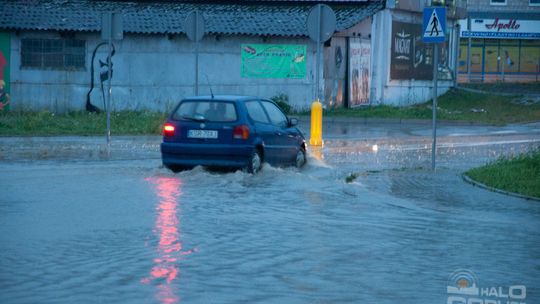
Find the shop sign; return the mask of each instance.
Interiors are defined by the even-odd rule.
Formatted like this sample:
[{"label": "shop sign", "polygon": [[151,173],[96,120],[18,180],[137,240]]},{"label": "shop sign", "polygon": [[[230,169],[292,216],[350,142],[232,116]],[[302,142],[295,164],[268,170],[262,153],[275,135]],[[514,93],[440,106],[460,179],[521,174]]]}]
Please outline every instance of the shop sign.
[{"label": "shop sign", "polygon": [[471,19],[471,30],[469,31],[467,27],[467,20],[461,20],[459,21],[461,29],[461,37],[484,38],[512,38],[531,39],[540,38],[540,21],[532,20],[506,19],[494,18],[496,19]]}]

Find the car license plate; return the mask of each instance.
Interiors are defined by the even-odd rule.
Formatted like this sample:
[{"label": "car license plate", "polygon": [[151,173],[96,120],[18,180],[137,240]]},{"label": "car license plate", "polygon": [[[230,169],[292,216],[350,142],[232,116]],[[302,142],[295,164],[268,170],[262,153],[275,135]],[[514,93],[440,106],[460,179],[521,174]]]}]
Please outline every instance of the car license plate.
[{"label": "car license plate", "polygon": [[214,130],[188,130],[188,138],[192,138],[209,139],[217,139],[218,137],[218,131]]}]

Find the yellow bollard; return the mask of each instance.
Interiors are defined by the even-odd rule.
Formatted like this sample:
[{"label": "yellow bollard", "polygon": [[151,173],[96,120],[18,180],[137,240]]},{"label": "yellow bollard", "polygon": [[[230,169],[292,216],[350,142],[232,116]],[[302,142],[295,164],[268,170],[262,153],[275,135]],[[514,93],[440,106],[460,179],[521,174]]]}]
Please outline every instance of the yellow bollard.
[{"label": "yellow bollard", "polygon": [[310,146],[323,146],[322,133],[322,104],[318,99],[312,103],[311,112],[311,129]]}]

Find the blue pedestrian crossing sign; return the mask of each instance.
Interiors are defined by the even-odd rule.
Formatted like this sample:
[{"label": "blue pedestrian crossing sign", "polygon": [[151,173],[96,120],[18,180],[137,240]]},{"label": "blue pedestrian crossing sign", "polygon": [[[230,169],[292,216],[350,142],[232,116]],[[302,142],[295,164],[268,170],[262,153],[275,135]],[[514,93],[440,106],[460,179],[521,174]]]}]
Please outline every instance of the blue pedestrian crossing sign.
[{"label": "blue pedestrian crossing sign", "polygon": [[424,8],[423,15],[423,30],[422,32],[423,42],[430,43],[437,43],[445,41],[446,23],[446,7],[430,7]]}]

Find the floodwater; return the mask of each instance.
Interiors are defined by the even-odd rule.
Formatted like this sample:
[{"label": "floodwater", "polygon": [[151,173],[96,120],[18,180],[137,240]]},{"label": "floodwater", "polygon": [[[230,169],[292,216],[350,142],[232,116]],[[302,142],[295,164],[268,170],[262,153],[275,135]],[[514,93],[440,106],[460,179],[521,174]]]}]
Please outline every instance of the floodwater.
[{"label": "floodwater", "polygon": [[[456,270],[464,269],[476,275],[476,286],[485,288],[500,287],[506,295],[510,286],[526,286],[525,303],[536,303],[540,297],[540,203],[486,191],[463,182],[460,175],[463,169],[505,155],[535,149],[540,145],[537,135],[459,137],[454,133],[445,133],[438,151],[439,165],[435,172],[430,171],[430,143],[424,139],[413,141],[410,136],[351,140],[337,136],[327,141],[324,149],[310,151],[310,164],[304,169],[265,167],[260,174],[253,176],[242,172],[216,173],[199,168],[175,174],[160,167],[159,159],[98,161],[63,161],[53,160],[0,162],[2,195],[0,206],[0,303],[447,303],[449,278]],[[353,183],[345,183],[345,177],[353,171],[360,175]],[[508,300],[492,295],[481,299]]]}]

